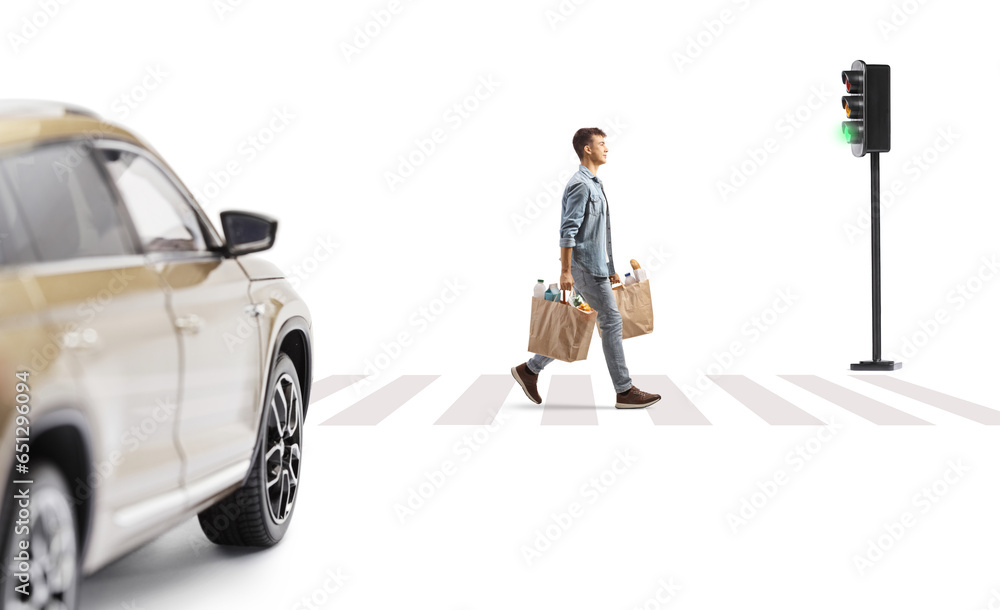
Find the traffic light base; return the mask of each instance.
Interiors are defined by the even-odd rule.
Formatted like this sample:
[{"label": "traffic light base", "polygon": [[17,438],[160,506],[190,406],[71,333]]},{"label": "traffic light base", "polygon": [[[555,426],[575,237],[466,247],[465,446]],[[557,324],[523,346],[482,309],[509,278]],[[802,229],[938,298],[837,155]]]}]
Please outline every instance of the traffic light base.
[{"label": "traffic light base", "polygon": [[881,360],[879,361],[864,361],[857,363],[852,363],[850,366],[851,370],[866,371],[890,371],[900,369],[903,363],[899,362]]}]

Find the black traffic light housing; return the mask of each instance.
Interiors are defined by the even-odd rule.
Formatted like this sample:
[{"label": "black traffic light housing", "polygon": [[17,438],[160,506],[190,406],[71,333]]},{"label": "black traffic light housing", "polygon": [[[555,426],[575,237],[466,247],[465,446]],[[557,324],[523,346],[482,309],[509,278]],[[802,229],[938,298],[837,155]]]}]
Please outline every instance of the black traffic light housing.
[{"label": "black traffic light housing", "polygon": [[886,65],[867,64],[863,61],[857,59],[852,65],[852,69],[842,72],[842,80],[849,94],[842,97],[842,104],[849,119],[842,124],[845,138],[851,145],[854,156],[861,157],[870,152],[889,152],[891,139],[890,84],[890,67]]}]

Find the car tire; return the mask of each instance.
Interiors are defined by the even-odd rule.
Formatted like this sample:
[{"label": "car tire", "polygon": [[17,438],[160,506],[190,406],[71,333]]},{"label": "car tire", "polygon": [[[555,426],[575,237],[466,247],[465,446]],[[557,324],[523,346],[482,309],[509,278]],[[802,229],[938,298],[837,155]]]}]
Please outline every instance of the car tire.
[{"label": "car tire", "polygon": [[294,509],[301,474],[302,436],[304,424],[304,408],[299,380],[294,364],[286,354],[280,354],[270,373],[262,420],[262,429],[255,448],[248,477],[242,486],[223,500],[198,514],[199,522],[204,533],[212,542],[222,545],[268,547],[279,542],[288,528]]},{"label": "car tire", "polygon": [[[70,490],[61,471],[51,464],[42,462],[37,465],[30,464],[30,475],[16,475],[14,479],[25,478],[33,482],[25,485],[10,484],[5,513],[8,517],[3,545],[5,567],[0,608],[58,608],[75,609],[78,603],[81,578],[79,519]],[[29,577],[28,596],[24,596],[15,588],[24,583],[18,575],[26,573]],[[30,505],[23,510],[16,497],[23,490],[27,490]],[[19,529],[19,521],[26,516],[19,513],[27,510],[27,531]],[[28,559],[17,557],[26,541]]]}]

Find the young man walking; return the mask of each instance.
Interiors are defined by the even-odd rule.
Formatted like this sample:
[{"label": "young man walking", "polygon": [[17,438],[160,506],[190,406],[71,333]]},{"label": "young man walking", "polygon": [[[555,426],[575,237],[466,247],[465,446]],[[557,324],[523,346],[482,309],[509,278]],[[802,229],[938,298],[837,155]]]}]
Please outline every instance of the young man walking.
[{"label": "young man walking", "polygon": [[[602,182],[596,175],[600,166],[606,163],[608,150],[605,140],[606,134],[598,128],[585,128],[577,131],[573,138],[573,146],[580,160],[580,170],[570,178],[563,195],[559,245],[561,262],[560,288],[567,291],[575,288],[597,313],[597,322],[601,330],[604,355],[617,395],[616,408],[645,408],[660,400],[661,396],[641,391],[632,384],[625,362],[622,346],[622,321],[611,286],[621,281],[614,269],[608,208]],[[537,404],[542,402],[537,389],[538,373],[554,359],[536,354],[528,361],[512,368],[511,372],[530,400]]]}]

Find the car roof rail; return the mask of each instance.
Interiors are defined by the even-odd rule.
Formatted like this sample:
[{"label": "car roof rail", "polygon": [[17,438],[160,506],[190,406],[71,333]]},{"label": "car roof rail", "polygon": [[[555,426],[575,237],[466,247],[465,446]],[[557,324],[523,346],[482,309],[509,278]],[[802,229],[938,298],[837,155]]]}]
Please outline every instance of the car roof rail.
[{"label": "car roof rail", "polygon": [[77,115],[97,119],[101,118],[99,114],[84,107],[60,102],[40,100],[0,100],[0,117],[17,116],[56,116]]}]

